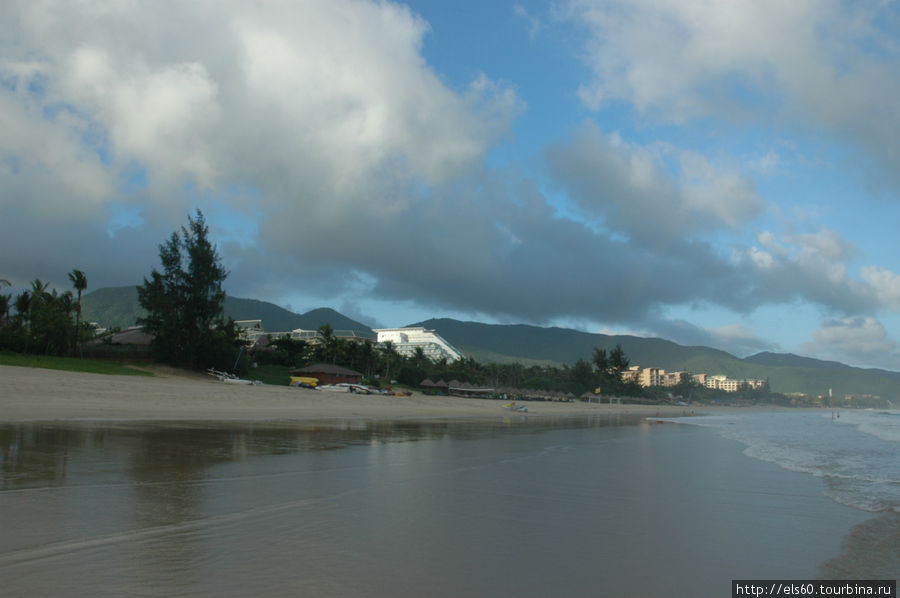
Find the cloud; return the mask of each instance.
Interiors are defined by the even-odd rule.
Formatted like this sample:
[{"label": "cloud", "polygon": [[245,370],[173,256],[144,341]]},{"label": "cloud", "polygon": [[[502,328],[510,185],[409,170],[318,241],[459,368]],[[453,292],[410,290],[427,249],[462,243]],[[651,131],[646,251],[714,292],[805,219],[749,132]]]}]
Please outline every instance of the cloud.
[{"label": "cloud", "polygon": [[861,277],[871,288],[880,305],[885,309],[889,309],[895,311],[900,310],[900,275],[887,269],[876,266],[870,266],[862,269]]},{"label": "cloud", "polygon": [[731,121],[792,128],[814,134],[822,131],[860,148],[868,161],[879,169],[881,175],[900,185],[900,152],[895,141],[900,133],[900,116],[894,107],[900,88],[900,49],[894,36],[900,10],[895,2],[851,3],[835,0],[786,2],[749,0],[728,1],[684,0],[570,0],[563,14],[586,29],[585,60],[594,77],[579,90],[584,104],[594,110],[624,100],[642,114],[672,124],[717,116]]},{"label": "cloud", "polygon": [[662,144],[646,147],[626,143],[618,134],[604,135],[595,124],[588,122],[576,129],[570,142],[550,145],[545,153],[551,173],[583,211],[586,218],[599,220],[599,224],[615,233],[622,233],[639,245],[670,244],[688,236],[703,236],[706,232],[722,229],[733,229],[750,221],[762,211],[765,203],[754,191],[751,183],[737,173],[718,169],[701,155]]},{"label": "cloud", "polygon": [[[350,0],[292,4],[228,2],[164,3],[97,2],[6,3],[0,9],[2,62],[0,66],[0,122],[5,126],[0,145],[0,205],[6,217],[1,229],[5,255],[20,241],[42,247],[3,267],[21,272],[65,271],[57,239],[76,237],[76,247],[99,247],[98,256],[134,255],[145,235],[157,239],[143,249],[149,254],[196,206],[247,222],[260,244],[242,253],[230,246],[239,270],[262,266],[276,257],[298,263],[287,271],[319,266],[331,271],[368,252],[361,243],[379,244],[396,218],[412,208],[410,190],[445,184],[480,165],[487,148],[506,133],[523,106],[514,90],[480,74],[463,90],[451,90],[422,58],[421,49],[430,26],[401,4]],[[141,236],[99,234],[124,206],[141,224]],[[106,259],[82,265],[86,271],[107,269]],[[327,250],[345,229],[344,247]],[[88,236],[67,230],[81,225]]]},{"label": "cloud", "polygon": [[720,349],[738,357],[742,357],[762,351],[770,351],[777,350],[777,346],[770,341],[760,338],[752,329],[740,324],[709,328],[705,328],[680,319],[678,320],[658,320],[649,324],[659,336],[686,346],[705,346]]},{"label": "cloud", "polygon": [[534,40],[539,32],[544,26],[540,18],[536,16],[524,6],[517,2],[513,4],[513,14],[518,18],[522,19],[526,26],[530,39]]},{"label": "cloud", "polygon": [[833,230],[823,229],[815,233],[791,234],[780,240],[769,230],[757,234],[758,245],[736,249],[733,257],[734,265],[746,273],[744,289],[748,306],[764,303],[785,303],[802,300],[817,304],[828,310],[846,314],[859,313],[875,313],[881,310],[894,310],[897,306],[897,275],[886,269],[872,266],[863,268],[860,280],[852,277],[848,263],[859,256],[859,250]]},{"label": "cloud", "polygon": [[814,334],[814,340],[806,345],[805,349],[814,355],[837,358],[854,363],[873,365],[895,370],[900,366],[900,347],[892,340],[888,338],[885,328],[878,320],[872,317],[857,316],[843,319],[831,319],[823,321],[820,329]]},{"label": "cloud", "polygon": [[[748,246],[736,241],[768,208],[752,182],[732,167],[674,143],[636,142],[587,120],[533,158],[540,174],[523,173],[518,165],[489,166],[492,149],[509,138],[527,108],[516,87],[477,71],[467,84],[452,88],[423,56],[431,25],[402,4],[361,0],[324,0],[299,3],[195,2],[60,2],[0,4],[0,207],[0,275],[21,283],[37,276],[68,287],[65,273],[76,267],[86,272],[92,287],[139,283],[157,262],[157,246],[197,208],[203,209],[229,271],[228,292],[274,300],[303,293],[369,322],[357,307],[369,299],[540,324],[560,319],[665,331],[739,352],[765,348],[752,332],[741,327],[709,330],[656,320],[666,306],[705,303],[745,313],[767,303],[810,301],[832,314],[870,314],[900,306],[898,274],[879,266],[866,266],[855,279],[851,266],[859,252],[834,231],[762,233]],[[664,119],[692,118],[703,110],[746,111],[741,93],[710,109],[694,87],[706,84],[704,72],[726,73],[705,45],[689,50],[678,6],[660,5],[673,14],[667,25],[654,16],[630,60],[610,55],[610,64],[592,63],[605,97],[626,100]],[[584,18],[595,32],[618,23],[633,31],[632,17],[656,14],[650,5],[588,4],[572,4],[572,14]],[[650,42],[659,27],[686,65],[684,72],[657,73],[661,52]],[[729,64],[745,65],[749,41],[740,38]],[[672,105],[663,101],[656,74],[670,77]],[[631,42],[612,31],[609,49],[630,49]],[[763,168],[780,162],[772,153],[759,162]],[[651,69],[635,80],[631,69]],[[774,75],[757,67],[762,80]]]}]

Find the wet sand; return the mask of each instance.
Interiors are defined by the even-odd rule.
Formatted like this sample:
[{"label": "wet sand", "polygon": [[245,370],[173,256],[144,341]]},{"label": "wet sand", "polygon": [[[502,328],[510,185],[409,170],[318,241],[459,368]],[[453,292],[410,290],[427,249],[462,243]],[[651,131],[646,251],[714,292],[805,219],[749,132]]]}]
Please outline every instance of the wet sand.
[{"label": "wet sand", "polygon": [[[224,383],[208,376],[158,368],[154,377],[118,376],[0,365],[0,421],[121,420],[194,420],[217,421],[228,420],[251,421],[284,420],[374,419],[492,418],[508,416],[511,412],[503,407],[506,401],[425,395],[418,392],[406,397],[336,393],[272,385],[243,386]],[[651,416],[683,415],[685,407],[591,404],[578,401],[573,403],[527,402],[527,417],[558,417],[618,413],[641,414]]]},{"label": "wet sand", "polygon": [[[345,420],[322,426],[319,422],[90,422],[0,422],[0,572],[5,596],[116,596],[228,598],[317,596],[364,597],[428,596],[436,598],[515,596],[728,596],[732,579],[813,579],[825,561],[845,579],[864,573],[885,580],[897,570],[888,557],[897,542],[879,531],[881,521],[858,527],[870,515],[827,499],[823,480],[745,456],[743,446],[700,426],[637,424],[631,416],[500,420]],[[841,543],[852,528],[853,541]]]}]

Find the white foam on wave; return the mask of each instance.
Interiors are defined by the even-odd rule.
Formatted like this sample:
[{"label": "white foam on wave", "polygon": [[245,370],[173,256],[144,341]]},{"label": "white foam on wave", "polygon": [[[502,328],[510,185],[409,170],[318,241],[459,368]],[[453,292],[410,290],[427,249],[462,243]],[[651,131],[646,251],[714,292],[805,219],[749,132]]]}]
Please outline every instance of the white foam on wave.
[{"label": "white foam on wave", "polygon": [[742,413],[693,418],[670,418],[673,422],[715,429],[720,436],[745,444],[744,455],[775,464],[786,470],[812,475],[824,480],[826,496],[839,503],[870,512],[892,511],[900,513],[900,462],[896,458],[897,435],[900,431],[900,418],[890,412],[841,412],[841,417],[829,422],[831,414],[794,413]]},{"label": "white foam on wave", "polygon": [[836,422],[846,425],[855,425],[859,431],[889,442],[900,442],[900,411],[875,410],[852,410],[840,412],[840,417],[835,418]]}]

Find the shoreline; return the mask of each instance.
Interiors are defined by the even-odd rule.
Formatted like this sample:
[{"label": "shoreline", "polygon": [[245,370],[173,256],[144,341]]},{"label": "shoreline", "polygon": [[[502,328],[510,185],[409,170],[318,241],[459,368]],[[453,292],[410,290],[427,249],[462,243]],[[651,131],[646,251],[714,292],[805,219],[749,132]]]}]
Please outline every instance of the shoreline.
[{"label": "shoreline", "polygon": [[120,376],[13,366],[0,366],[0,421],[8,423],[44,421],[95,422],[264,422],[277,423],[314,421],[336,423],[352,420],[442,421],[500,419],[512,416],[523,418],[573,417],[607,415],[627,415],[641,417],[672,417],[685,415],[692,408],[680,406],[545,402],[521,402],[529,407],[527,414],[504,409],[502,400],[427,395],[416,392],[409,396],[365,395],[326,392],[286,386],[260,385],[247,386],[226,384],[212,378],[193,373],[174,370],[155,371],[154,377]]}]

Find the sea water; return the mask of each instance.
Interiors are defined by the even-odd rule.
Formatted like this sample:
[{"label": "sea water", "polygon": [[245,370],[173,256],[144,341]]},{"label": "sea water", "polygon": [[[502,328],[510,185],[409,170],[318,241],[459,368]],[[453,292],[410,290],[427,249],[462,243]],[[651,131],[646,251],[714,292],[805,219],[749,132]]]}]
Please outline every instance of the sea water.
[{"label": "sea water", "polygon": [[687,426],[617,416],[552,420],[519,416],[490,422],[346,422],[342,424],[252,423],[0,423],[0,588],[10,596],[410,596],[729,596],[731,579],[896,576],[897,536],[883,518],[896,516],[896,442],[886,421],[842,412],[839,424],[826,412],[697,417]]},{"label": "sea water", "polygon": [[787,470],[809,474],[822,479],[826,486],[826,495],[837,502],[865,511],[876,513],[891,511],[900,515],[900,410],[813,410],[766,412],[743,412],[736,410],[726,414],[689,418],[678,418],[671,421],[714,429],[723,437],[735,440],[746,446],[743,453],[753,458],[774,463]]},{"label": "sea water", "polygon": [[745,446],[743,453],[752,458],[775,464],[786,470],[822,479],[824,495],[835,502],[876,515],[853,528],[845,540],[841,556],[823,564],[823,575],[835,578],[884,576],[895,579],[900,573],[900,410],[859,409],[835,410],[787,410],[775,412],[744,412],[737,410],[724,414],[692,418],[677,418],[672,421],[715,430],[722,437],[734,440]]}]

